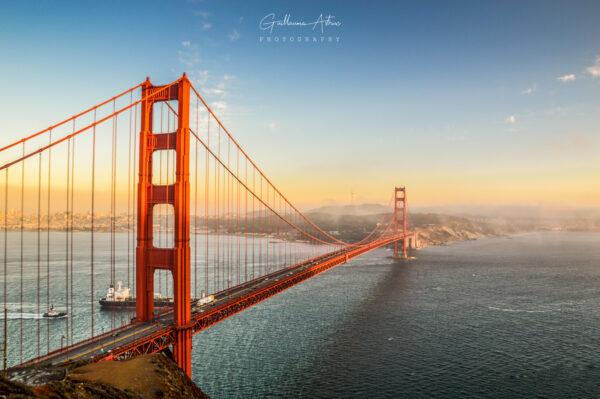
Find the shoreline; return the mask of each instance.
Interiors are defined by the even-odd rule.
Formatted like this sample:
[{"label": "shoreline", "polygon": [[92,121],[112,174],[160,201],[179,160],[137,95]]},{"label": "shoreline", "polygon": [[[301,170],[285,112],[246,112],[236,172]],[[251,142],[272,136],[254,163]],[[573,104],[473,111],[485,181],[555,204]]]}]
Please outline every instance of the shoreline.
[{"label": "shoreline", "polygon": [[504,238],[513,239],[511,238],[516,237],[534,234],[600,234],[600,230],[533,230],[529,231],[510,233],[493,235],[483,236],[475,238],[466,239],[458,240],[454,240],[438,243],[427,245],[421,246],[416,250],[419,250],[431,247],[448,246],[459,243],[464,243],[470,241],[476,241],[489,239]]}]

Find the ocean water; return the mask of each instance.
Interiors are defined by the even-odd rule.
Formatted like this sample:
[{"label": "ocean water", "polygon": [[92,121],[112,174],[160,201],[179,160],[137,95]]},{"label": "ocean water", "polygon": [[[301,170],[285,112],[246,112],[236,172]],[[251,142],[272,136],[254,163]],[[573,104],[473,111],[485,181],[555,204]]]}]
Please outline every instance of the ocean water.
[{"label": "ocean water", "polygon": [[[92,298],[91,237],[90,232],[75,232],[72,238],[64,232],[43,232],[38,236],[37,232],[24,232],[22,241],[20,232],[9,231],[6,237],[6,257],[4,253],[4,234],[0,232],[0,349],[3,345],[4,331],[4,318],[3,307],[7,307],[7,358],[9,367],[47,353],[70,343],[82,341],[91,337],[93,315],[94,334],[97,335],[128,323],[135,314],[135,310],[119,311],[102,310],[98,302],[100,298],[105,297],[111,281],[111,264],[114,264],[112,280],[116,284],[120,281],[135,295],[134,281],[135,277],[135,238],[133,234],[119,233],[115,234],[114,257],[111,253],[110,234],[97,232],[94,236],[94,277]],[[191,235],[191,295],[197,297],[204,291],[212,293],[276,270],[284,261],[282,241],[262,237],[248,238],[248,248],[246,252],[244,237]],[[154,288],[164,296],[172,296],[172,279],[168,271],[156,271]],[[329,251],[330,247],[316,246],[298,242],[293,245],[300,259]],[[53,304],[57,310],[69,312],[69,317],[57,319],[47,319],[42,316]],[[249,264],[254,251],[254,267],[245,268],[246,256]],[[251,246],[252,241],[255,247],[253,252]],[[6,280],[3,274],[6,266]],[[195,248],[199,251],[196,257]]]},{"label": "ocean water", "polygon": [[583,398],[600,398],[600,233],[533,233],[425,248],[416,253],[417,259],[398,263],[389,258],[390,252],[385,249],[376,250],[307,281],[195,336],[193,354],[193,380],[213,398],[362,397],[375,398],[506,398],[510,397]]}]

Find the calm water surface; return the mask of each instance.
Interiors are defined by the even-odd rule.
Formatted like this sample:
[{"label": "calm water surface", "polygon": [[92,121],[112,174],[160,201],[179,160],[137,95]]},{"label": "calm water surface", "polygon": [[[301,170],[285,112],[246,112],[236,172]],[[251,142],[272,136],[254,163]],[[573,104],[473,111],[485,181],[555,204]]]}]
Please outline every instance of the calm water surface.
[{"label": "calm water surface", "polygon": [[516,236],[457,243],[447,246],[426,248],[417,253],[417,259],[406,263],[394,263],[385,249],[375,251],[331,270],[213,327],[194,337],[193,368],[194,379],[212,398],[315,397],[359,397],[382,398],[425,397],[496,397],[600,397],[600,233],[536,233]]}]

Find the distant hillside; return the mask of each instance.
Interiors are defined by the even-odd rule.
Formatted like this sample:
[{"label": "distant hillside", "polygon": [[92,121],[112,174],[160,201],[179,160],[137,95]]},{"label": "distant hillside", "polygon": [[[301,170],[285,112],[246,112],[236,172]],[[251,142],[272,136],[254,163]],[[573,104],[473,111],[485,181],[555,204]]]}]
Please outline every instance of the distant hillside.
[{"label": "distant hillside", "polygon": [[379,204],[363,204],[359,205],[351,205],[329,206],[325,206],[318,208],[310,210],[306,213],[311,214],[321,214],[338,215],[361,216],[366,215],[381,214],[386,213],[390,211],[390,209],[383,205]]},{"label": "distant hillside", "polygon": [[[475,239],[509,234],[522,231],[518,228],[508,228],[484,221],[479,221],[457,216],[434,214],[408,213],[408,230],[419,232],[421,245],[425,246],[432,245],[439,245],[450,242]],[[388,211],[384,213],[363,215],[334,214],[322,212],[311,213],[309,217],[320,227],[347,242],[356,242],[363,238],[380,222],[386,223],[391,219],[392,213]]]},{"label": "distant hillside", "polygon": [[[439,245],[450,242],[536,231],[600,231],[600,219],[595,212],[587,211],[561,211],[549,212],[544,209],[530,208],[527,216],[523,214],[523,209],[491,209],[489,213],[477,212],[470,214],[455,215],[430,212],[408,212],[408,230],[419,232],[420,241],[423,246],[434,245]],[[320,227],[343,240],[350,242],[358,241],[368,234],[383,217],[384,223],[392,218],[392,210],[377,204],[364,204],[355,206],[333,206],[323,207],[307,212],[309,217]]]}]

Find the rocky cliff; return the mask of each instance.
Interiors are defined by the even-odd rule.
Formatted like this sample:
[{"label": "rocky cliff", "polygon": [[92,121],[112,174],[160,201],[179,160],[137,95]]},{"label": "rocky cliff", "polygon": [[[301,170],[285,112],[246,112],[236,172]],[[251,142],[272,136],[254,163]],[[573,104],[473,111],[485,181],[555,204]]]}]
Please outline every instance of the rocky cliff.
[{"label": "rocky cliff", "polygon": [[81,363],[67,367],[47,366],[33,366],[9,370],[7,377],[0,377],[0,396],[8,398],[77,398],[84,399],[97,398],[132,399],[161,398],[208,398],[175,363],[161,353],[136,357],[123,361],[108,361],[96,363]]}]

